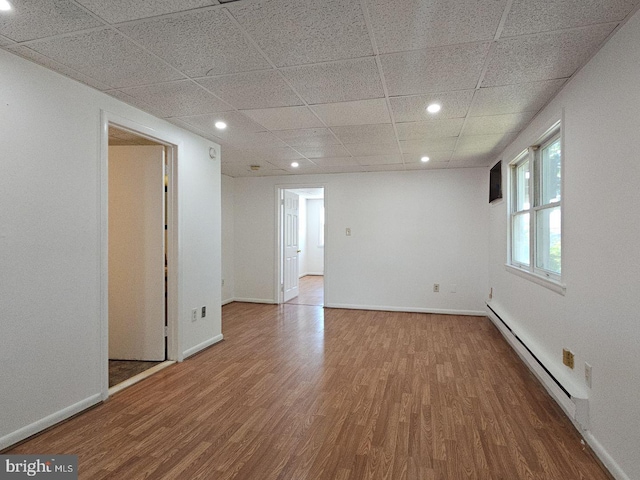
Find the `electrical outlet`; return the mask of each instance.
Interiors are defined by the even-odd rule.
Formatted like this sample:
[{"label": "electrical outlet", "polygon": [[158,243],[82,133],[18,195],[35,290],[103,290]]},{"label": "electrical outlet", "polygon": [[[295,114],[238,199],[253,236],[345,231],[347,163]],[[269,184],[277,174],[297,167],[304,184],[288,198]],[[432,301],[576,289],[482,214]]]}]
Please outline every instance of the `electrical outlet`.
[{"label": "electrical outlet", "polygon": [[191,320],[193,322],[195,322],[197,320],[198,310],[199,309],[196,308],[192,309]]},{"label": "electrical outlet", "polygon": [[440,285],[438,283],[434,283],[433,286],[433,292],[435,293],[439,293],[440,289]]},{"label": "electrical outlet", "polygon": [[489,297],[487,298],[492,299],[493,295],[493,289],[492,287],[490,288]]},{"label": "electrical outlet", "polygon": [[574,369],[574,363],[575,359],[574,357],[574,353],[567,349],[563,349],[563,364],[567,366],[572,369]]},{"label": "electrical outlet", "polygon": [[201,309],[201,318],[205,318],[206,316],[206,306],[202,306]]},{"label": "electrical outlet", "polygon": [[346,228],[345,232],[346,236],[351,236],[351,228]]},{"label": "electrical outlet", "polygon": [[592,388],[592,367],[589,363],[585,362],[585,381],[586,385],[590,388]]}]

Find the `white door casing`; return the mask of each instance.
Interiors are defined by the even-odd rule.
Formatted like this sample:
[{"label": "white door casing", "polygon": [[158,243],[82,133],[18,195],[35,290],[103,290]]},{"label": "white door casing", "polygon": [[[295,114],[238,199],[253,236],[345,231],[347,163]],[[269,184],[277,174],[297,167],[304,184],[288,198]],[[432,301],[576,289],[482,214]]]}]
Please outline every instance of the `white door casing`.
[{"label": "white door casing", "polygon": [[299,277],[299,196],[289,191],[285,190],[284,195],[283,244],[284,242],[283,269],[283,279],[284,303],[298,296],[299,291],[298,287]]},{"label": "white door casing", "polygon": [[165,300],[163,184],[163,146],[119,146],[109,148],[108,170],[109,176],[109,257],[108,261],[109,283],[109,358],[117,359],[161,361],[165,359],[164,325],[165,321]]}]

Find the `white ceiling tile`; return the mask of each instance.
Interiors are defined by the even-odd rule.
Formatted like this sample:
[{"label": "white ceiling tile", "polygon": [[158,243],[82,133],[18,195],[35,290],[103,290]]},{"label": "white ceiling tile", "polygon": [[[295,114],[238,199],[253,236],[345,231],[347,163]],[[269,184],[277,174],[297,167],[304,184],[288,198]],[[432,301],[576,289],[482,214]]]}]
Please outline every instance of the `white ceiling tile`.
[{"label": "white ceiling tile", "polygon": [[359,144],[363,143],[378,144],[396,144],[396,137],[392,124],[375,124],[373,125],[361,125],[339,126],[331,127],[331,129],[339,139],[345,144]]},{"label": "white ceiling tile", "polygon": [[463,136],[459,138],[456,150],[456,152],[466,151],[470,151],[487,153],[497,147],[503,139],[505,135],[503,134],[494,134],[492,135],[473,135]]},{"label": "white ceiling tile", "polygon": [[308,65],[283,69],[281,71],[297,92],[310,104],[332,103],[385,97],[376,63],[373,57],[313,65]]},{"label": "white ceiling tile", "polygon": [[144,102],[125,93],[119,90],[109,90],[104,92],[115,98],[135,107],[157,116],[162,117],[164,112],[155,110],[154,108]]},{"label": "white ceiling tile", "polygon": [[319,166],[324,167],[349,166],[350,165],[360,165],[353,157],[325,157],[323,158],[314,158],[313,162]]},{"label": "white ceiling tile", "polygon": [[190,12],[182,15],[137,22],[120,26],[120,30],[189,76],[201,76],[231,73],[269,68],[269,64],[247,40],[221,9]]},{"label": "white ceiling tile", "polygon": [[538,82],[504,86],[482,88],[478,90],[472,106],[470,110],[470,116],[482,116],[521,112],[536,112],[541,108],[555,95],[565,82],[565,79],[558,79]]},{"label": "white ceiling tile", "polygon": [[451,119],[435,119],[418,122],[397,123],[396,126],[399,140],[416,140],[439,137],[453,137],[459,135],[464,122],[464,118],[455,118]]},{"label": "white ceiling tile", "polygon": [[533,117],[535,112],[527,112],[523,113],[518,113],[467,118],[462,134],[465,135],[482,135],[513,132],[519,132]]},{"label": "white ceiling tile", "polygon": [[297,129],[277,131],[272,132],[289,145],[295,147],[316,147],[330,145],[336,145],[340,143],[331,132],[328,128],[315,128],[311,129]]},{"label": "white ceiling tile", "polygon": [[489,135],[477,135],[465,137],[461,137],[455,150],[454,157],[458,158],[461,156],[473,155],[482,156],[496,156],[514,140],[518,133],[505,133],[507,134]]},{"label": "white ceiling tile", "polygon": [[617,24],[605,24],[591,27],[559,32],[548,33],[520,38],[505,39],[499,41],[493,56],[489,63],[482,86],[493,86],[569,77],[582,65],[586,62],[613,30]]},{"label": "white ceiling tile", "polygon": [[397,164],[403,162],[402,156],[396,153],[394,154],[382,155],[360,156],[353,158],[361,165],[369,166],[372,165]]},{"label": "white ceiling tile", "polygon": [[[238,112],[229,111],[212,114],[185,117],[181,117],[180,120],[203,131],[208,132],[218,138],[218,143],[226,146],[230,146],[238,148],[257,147],[265,148],[274,147],[287,147],[282,141],[269,132],[263,131],[265,128]],[[218,130],[213,125],[218,120],[222,120],[226,122],[228,126],[225,130]]]},{"label": "white ceiling tile", "polygon": [[409,171],[424,170],[429,170],[440,169],[451,168],[450,162],[440,162],[430,161],[425,163],[422,162],[405,164],[405,169]]},{"label": "white ceiling tile", "polygon": [[263,109],[251,110],[243,110],[243,113],[269,130],[305,129],[323,126],[322,122],[305,106],[298,106],[296,107],[284,107]]},{"label": "white ceiling tile", "polygon": [[289,161],[301,159],[301,155],[289,147],[281,148],[249,148],[241,149],[230,147],[225,147],[222,151],[222,162],[250,164],[257,161],[267,161],[276,160]]},{"label": "white ceiling tile", "polygon": [[346,147],[353,156],[357,157],[389,155],[399,155],[400,153],[397,144],[377,144],[366,143],[362,144],[348,144]]},{"label": "white ceiling tile", "polygon": [[258,109],[263,108],[304,105],[302,101],[275,70],[266,70],[215,77],[200,78],[196,80],[212,92],[238,109]]},{"label": "white ceiling tile", "polygon": [[[474,90],[467,90],[465,91],[459,91],[415,96],[395,97],[390,98],[390,103],[393,116],[396,122],[400,122],[423,121],[433,119],[460,118],[466,116],[473,98]],[[436,115],[432,115],[426,112],[427,106],[433,103],[438,103],[443,107]]]},{"label": "white ceiling tile", "polygon": [[344,157],[349,156],[349,152],[341,145],[324,145],[326,146],[309,147],[305,146],[297,147],[294,149],[307,158],[314,159],[314,158],[337,157]]},{"label": "white ceiling tile", "polygon": [[315,105],[311,107],[327,126],[355,125],[364,124],[390,123],[391,121],[385,98],[378,98],[376,99],[364,100]]},{"label": "white ceiling tile", "polygon": [[90,77],[95,78],[112,87],[117,88],[175,80],[183,78],[179,73],[171,69],[113,30],[109,28],[76,35],[49,39],[30,44],[30,48],[56,61]]},{"label": "white ceiling tile", "polygon": [[14,42],[10,39],[1,35],[0,36],[0,46],[3,46],[12,45]]},{"label": "white ceiling tile", "polygon": [[244,148],[253,147],[257,148],[261,147],[265,148],[286,147],[285,143],[284,143],[270,132],[261,131],[263,132],[257,132],[239,133],[237,132],[226,134],[222,137],[218,143],[229,146],[230,145],[239,148]]},{"label": "white ceiling tile", "polygon": [[358,165],[347,165],[345,166],[334,166],[320,167],[323,169],[322,173],[328,174],[351,173],[359,173],[365,171],[365,169]]},{"label": "white ceiling tile", "polygon": [[11,2],[14,8],[10,13],[0,15],[0,34],[15,41],[20,42],[40,38],[101,26],[101,22],[70,1],[64,0],[22,0]]},{"label": "white ceiling tile", "polygon": [[103,0],[75,0],[105,20],[110,23],[116,23],[145,18],[214,5],[219,3],[215,0],[181,0],[177,2],[174,0],[110,0],[106,2]]},{"label": "white ceiling tile", "polygon": [[120,89],[126,94],[141,101],[150,106],[157,112],[161,112],[161,116],[165,117],[172,116],[188,116],[232,110],[232,107],[189,80]]},{"label": "white ceiling tile", "polygon": [[289,66],[373,55],[371,43],[362,11],[359,2],[348,0],[303,1],[297,0],[265,0],[261,1],[232,4],[228,7],[232,14],[277,66]]},{"label": "white ceiling tile", "polygon": [[451,168],[480,167],[490,166],[495,160],[495,155],[489,154],[466,152],[455,152],[449,164]]},{"label": "white ceiling tile", "polygon": [[400,147],[403,153],[406,154],[416,153],[422,155],[432,156],[436,152],[444,152],[453,151],[456,143],[457,137],[446,137],[442,138],[438,138],[423,140],[416,140],[400,141]]},{"label": "white ceiling tile", "polygon": [[469,89],[476,88],[490,45],[489,43],[470,44],[440,47],[429,49],[383,55],[380,58],[387,88],[390,96],[407,95]]},{"label": "white ceiling tile", "polygon": [[498,26],[507,1],[503,0],[460,0],[456,1],[446,0],[369,0],[369,10],[371,15],[375,37],[379,49],[381,53],[404,51],[436,46],[466,43],[485,40],[492,40]]},{"label": "white ceiling tile", "polygon": [[[316,166],[316,164],[309,160],[304,158],[289,160],[283,159],[269,159],[268,161],[273,167],[287,170],[292,169],[302,169]],[[292,166],[292,162],[298,163],[297,167]]]},{"label": "white ceiling tile", "polygon": [[609,0],[605,1],[597,0],[515,0],[510,10],[502,34],[502,38],[526,34],[557,30],[600,23],[616,22],[622,20],[637,4],[637,0]]},{"label": "white ceiling tile", "polygon": [[[449,150],[447,151],[437,152],[433,152],[426,155],[430,157],[429,158],[428,164],[448,162],[451,158],[453,151]],[[406,153],[408,154],[403,154],[403,158],[405,165],[420,164],[424,165],[426,163],[421,161],[421,158],[425,156],[425,154],[415,153]]]},{"label": "white ceiling tile", "polygon": [[401,162],[396,164],[390,164],[368,165],[363,165],[362,167],[364,172],[370,172],[393,171],[405,171],[405,166]]},{"label": "white ceiling tile", "polygon": [[221,173],[233,177],[249,177],[253,176],[257,177],[271,175],[284,175],[288,173],[284,170],[275,168],[261,168],[257,171],[251,170],[249,165],[238,165],[224,164],[221,164]]},{"label": "white ceiling tile", "polygon": [[23,45],[14,45],[6,47],[6,49],[38,64],[55,71],[86,84],[94,88],[101,90],[106,90],[110,88],[109,86],[104,84],[65,65],[59,63]]}]

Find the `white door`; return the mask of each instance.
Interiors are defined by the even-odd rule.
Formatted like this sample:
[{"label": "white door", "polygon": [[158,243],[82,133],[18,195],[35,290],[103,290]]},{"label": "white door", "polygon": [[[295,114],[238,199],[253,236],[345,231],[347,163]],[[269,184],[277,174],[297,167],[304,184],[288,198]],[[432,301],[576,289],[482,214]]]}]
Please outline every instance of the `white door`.
[{"label": "white door", "polygon": [[110,146],[108,156],[109,183],[108,188],[108,238],[109,358],[125,360],[149,360],[160,361],[165,359],[164,325],[165,321],[164,221],[164,203],[163,146]]},{"label": "white door", "polygon": [[283,226],[284,230],[283,234],[284,246],[284,279],[284,303],[297,296],[299,292],[298,286],[299,276],[299,229],[298,225],[299,215],[299,195],[285,190],[284,195],[284,217]]}]

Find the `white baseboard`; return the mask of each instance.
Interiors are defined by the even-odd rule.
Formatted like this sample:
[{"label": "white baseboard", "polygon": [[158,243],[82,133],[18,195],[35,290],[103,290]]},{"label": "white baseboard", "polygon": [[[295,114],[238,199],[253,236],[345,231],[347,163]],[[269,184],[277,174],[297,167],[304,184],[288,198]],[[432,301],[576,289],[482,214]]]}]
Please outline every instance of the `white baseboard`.
[{"label": "white baseboard", "polygon": [[222,301],[221,303],[221,307],[222,306],[226,305],[235,301],[235,300],[233,297]]},{"label": "white baseboard", "polygon": [[[566,393],[562,391],[549,374],[543,369],[535,358],[522,344],[492,311],[490,308],[487,308],[486,315],[501,333],[507,342],[518,355],[526,366],[531,370],[551,396],[559,405],[568,417],[575,423],[576,411],[576,405]],[[577,425],[580,430],[584,430]]]},{"label": "white baseboard", "polygon": [[558,404],[592,449],[595,454],[616,480],[631,480],[620,466],[603,447],[593,435],[589,429],[589,404],[588,395],[577,386],[567,382],[563,385],[572,396],[568,396],[559,388],[550,375],[544,370],[533,356],[495,314],[491,309],[487,308],[486,315],[495,325],[510,345]]},{"label": "white baseboard", "polygon": [[245,298],[237,297],[233,299],[233,301],[237,302],[252,303],[271,304],[275,304],[278,302],[276,302],[272,299],[265,299],[249,298]]},{"label": "white baseboard", "polygon": [[219,334],[206,341],[184,351],[183,354],[184,359],[195,354],[208,347],[223,340],[223,335]]},{"label": "white baseboard", "polygon": [[98,393],[83,400],[63,409],[22,428],[5,436],[0,438],[0,450],[5,449],[56,424],[61,422],[101,402],[102,400],[102,394]]},{"label": "white baseboard", "polygon": [[386,306],[374,305],[376,306],[366,305],[338,304],[332,303],[324,303],[326,308],[350,309],[361,310],[384,311],[415,313],[445,314],[450,315],[486,316],[486,312],[482,311],[446,309],[440,309],[413,307]]},{"label": "white baseboard", "polygon": [[624,472],[620,466],[609,454],[596,439],[590,431],[585,431],[583,435],[588,444],[602,463],[608,470],[616,480],[631,480],[629,476]]},{"label": "white baseboard", "polygon": [[322,276],[325,274],[322,272],[307,272],[305,273],[300,275],[299,278],[302,278],[306,276]]}]

